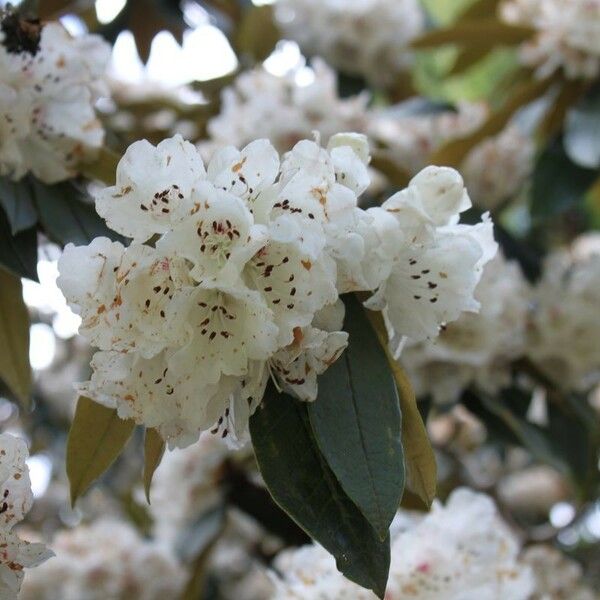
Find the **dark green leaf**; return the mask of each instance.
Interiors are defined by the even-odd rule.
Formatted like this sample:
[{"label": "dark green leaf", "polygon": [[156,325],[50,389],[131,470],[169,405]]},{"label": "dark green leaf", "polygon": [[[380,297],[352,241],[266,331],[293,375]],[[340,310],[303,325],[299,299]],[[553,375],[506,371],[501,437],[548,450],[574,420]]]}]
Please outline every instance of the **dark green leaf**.
[{"label": "dark green leaf", "polygon": [[532,202],[531,209],[532,215],[538,219],[559,214],[583,201],[584,195],[595,179],[596,175],[595,171],[583,168],[573,163],[568,157],[560,140],[556,140],[541,155],[534,170],[532,186]]},{"label": "dark green leaf", "polygon": [[88,198],[70,182],[49,186],[35,181],[34,186],[34,196],[40,220],[48,237],[59,244],[64,245],[70,242],[79,245],[84,245],[89,243],[96,237],[104,236],[112,239],[116,237],[96,212],[92,201]]},{"label": "dark green leaf", "polygon": [[148,428],[145,432],[144,451],[144,467],[143,474],[144,488],[147,502],[150,503],[150,490],[153,476],[156,469],[159,465],[162,459],[165,449],[165,442],[156,429],[152,428]]},{"label": "dark green leaf", "polygon": [[564,141],[566,151],[571,160],[579,166],[587,168],[600,168],[600,86],[567,113]]},{"label": "dark green leaf", "polygon": [[118,417],[116,410],[105,407],[85,397],[80,396],[68,438],[66,460],[66,469],[70,484],[71,499],[72,505],[84,493],[93,482],[109,468],[122,451],[133,432],[135,424],[132,420],[124,420]]},{"label": "dark green leaf", "polygon": [[35,228],[31,228],[12,236],[10,224],[3,210],[0,209],[0,266],[3,266],[14,274],[37,281],[37,232]]},{"label": "dark green leaf", "polygon": [[256,457],[263,478],[275,501],[310,535],[335,557],[338,569],[349,579],[368,589],[372,589],[379,597],[383,598],[389,569],[389,537],[383,543],[353,502],[347,497],[320,451],[311,427],[306,404],[279,393],[270,383],[262,404],[250,420],[250,429]]},{"label": "dark green leaf", "polygon": [[0,349],[0,377],[24,407],[28,407],[31,391],[31,371],[29,361],[29,315],[22,296],[22,287],[20,279],[14,275],[0,268]]},{"label": "dark green leaf", "polygon": [[30,228],[36,224],[37,220],[37,216],[34,205],[32,201],[32,193],[29,181],[26,179],[14,182],[6,178],[0,178],[0,205],[3,207],[11,227],[11,232],[13,235]]},{"label": "dark green leaf", "polygon": [[307,405],[310,421],[320,449],[347,495],[360,509],[383,540],[388,534],[389,527],[400,503],[404,486],[404,461],[401,437],[401,413],[396,385],[385,354],[365,314],[363,307],[353,294],[345,297],[346,310],[345,329],[349,334],[349,346],[341,356],[319,379],[319,395],[316,401]]}]

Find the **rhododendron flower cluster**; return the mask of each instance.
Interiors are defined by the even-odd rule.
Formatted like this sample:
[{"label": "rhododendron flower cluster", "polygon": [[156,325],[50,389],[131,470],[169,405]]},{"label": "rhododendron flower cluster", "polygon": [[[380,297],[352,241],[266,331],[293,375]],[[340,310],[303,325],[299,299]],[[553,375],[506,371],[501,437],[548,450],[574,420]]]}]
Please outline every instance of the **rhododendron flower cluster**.
[{"label": "rhododendron flower cluster", "polygon": [[13,527],[22,520],[32,507],[33,497],[27,464],[28,452],[25,441],[3,432],[0,436],[0,492],[2,496],[0,503],[0,597],[4,600],[16,599],[24,577],[24,568],[36,567],[53,555],[44,545],[21,540],[13,531]]},{"label": "rhododendron flower cluster", "polygon": [[24,600],[47,600],[68,599],[103,600],[111,599],[158,600],[177,597],[182,593],[187,576],[170,549],[159,543],[144,539],[132,526],[124,522],[110,519],[102,519],[90,525],[82,525],[70,530],[61,531],[53,539],[52,545],[57,556],[38,569],[29,573],[25,580],[20,598]]},{"label": "rhododendron flower cluster", "polygon": [[[385,598],[391,600],[409,598],[417,600],[460,600],[472,598],[527,600],[535,587],[531,568],[518,562],[519,544],[517,538],[500,518],[491,498],[462,487],[452,493],[444,507],[437,501],[429,514],[422,518],[399,512],[391,528],[391,559],[390,574]],[[371,592],[360,588],[342,576],[336,569],[334,558],[320,546],[314,545],[284,552],[275,560],[275,568],[280,575],[273,574],[275,589],[273,599],[282,600],[310,598],[351,598],[369,600],[377,597]]]},{"label": "rhododendron flower cluster", "polygon": [[340,70],[361,75],[378,84],[392,83],[401,72],[408,70],[412,63],[412,55],[408,48],[410,41],[419,35],[425,27],[425,15],[417,0],[280,0],[275,7],[276,16],[285,36],[297,42],[305,52],[315,53]]},{"label": "rhododendron flower cluster", "polygon": [[562,388],[583,391],[588,391],[600,382],[600,322],[598,318],[598,307],[600,303],[600,234],[590,234],[576,239],[570,248],[554,250],[546,259],[541,280],[536,287],[534,295],[534,305],[529,324],[529,357],[544,374]]},{"label": "rhododendron flower cluster", "polygon": [[4,15],[0,11],[0,175],[7,175],[16,181],[30,171],[43,182],[52,183],[66,179],[76,174],[76,165],[102,146],[104,131],[95,113],[94,104],[99,95],[106,92],[102,76],[110,55],[110,46],[98,36],[90,35],[74,38],[58,23],[43,24],[34,20],[25,20],[10,12]]},{"label": "rhododendron flower cluster", "polygon": [[509,23],[524,25],[534,28],[537,32],[532,40],[523,44],[520,50],[520,58],[524,64],[536,68],[538,76],[545,77],[562,68],[566,76],[573,79],[577,78],[594,79],[600,71],[600,0],[508,0],[499,6],[501,17]]},{"label": "rhododendron flower cluster", "polygon": [[118,410],[120,416],[156,428],[171,445],[188,445],[205,429],[236,441],[244,440],[249,418],[261,400],[270,375],[280,388],[304,401],[317,398],[317,379],[339,356],[347,344],[340,294],[359,291],[372,292],[368,308],[384,311],[396,350],[406,335],[416,341],[437,336],[441,325],[458,318],[463,311],[477,311],[480,303],[472,296],[484,266],[497,251],[488,217],[475,226],[458,224],[459,214],[471,205],[460,175],[452,169],[429,167],[415,177],[406,188],[378,207],[361,210],[357,200],[369,184],[369,151],[365,136],[341,133],[332,137],[326,149],[313,141],[303,140],[282,158],[267,140],[254,141],[241,150],[229,146],[216,152],[206,169],[197,150],[178,136],[154,146],[143,140],[130,146],[117,168],[116,185],[98,191],[95,208],[113,230],[133,239],[129,246],[100,237],[84,247],[67,246],[60,261],[58,285],[82,319],[80,331],[98,350],[92,361],[92,379],[79,387],[84,395]]},{"label": "rhododendron flower cluster", "polygon": [[[299,141],[311,137],[314,131],[318,131],[323,141],[327,142],[334,134],[346,131],[365,132],[368,117],[367,106],[369,94],[363,93],[349,98],[341,99],[338,94],[336,73],[321,60],[317,58],[312,61],[310,70],[300,65],[281,76],[272,75],[263,66],[244,72],[238,76],[232,86],[225,88],[221,94],[221,112],[209,121],[207,128],[210,138],[199,145],[203,155],[210,157],[216,148],[227,145],[243,146],[260,137],[267,137],[279,152],[287,152]],[[315,78],[307,84],[299,82],[300,75],[311,75]]]}]

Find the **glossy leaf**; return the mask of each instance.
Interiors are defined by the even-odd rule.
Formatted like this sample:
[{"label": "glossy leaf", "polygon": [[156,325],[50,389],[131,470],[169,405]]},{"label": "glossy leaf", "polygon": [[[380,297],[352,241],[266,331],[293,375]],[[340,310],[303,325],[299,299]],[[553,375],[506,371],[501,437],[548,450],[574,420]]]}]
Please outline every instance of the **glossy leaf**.
[{"label": "glossy leaf", "polygon": [[2,350],[0,354],[0,377],[24,407],[28,407],[31,393],[32,383],[31,370],[29,362],[29,313],[23,301],[21,279],[0,267],[0,346]]},{"label": "glossy leaf", "polygon": [[37,281],[37,232],[34,227],[20,232],[15,235],[12,234],[10,224],[4,211],[0,208],[0,265],[16,275]]},{"label": "glossy leaf", "polygon": [[37,214],[32,199],[32,192],[29,180],[25,179],[17,182],[13,182],[7,178],[0,177],[0,205],[5,211],[13,235],[30,228],[36,224],[37,220]]},{"label": "glossy leaf", "polygon": [[135,424],[132,420],[124,420],[118,417],[116,410],[105,407],[85,397],[79,397],[76,410],[69,434],[67,446],[66,461],[66,469],[70,484],[71,501],[73,505],[80,496],[88,489],[90,485],[110,467],[122,451],[133,432]]},{"label": "glossy leaf", "polygon": [[387,333],[381,313],[367,310],[366,314],[380,342],[392,371],[399,394],[402,417],[402,442],[404,453],[407,488],[419,497],[427,507],[431,506],[436,494],[437,484],[437,466],[434,452],[429,439],[426,428],[418,408],[415,395],[410,382],[400,364],[392,355],[389,349]]},{"label": "glossy leaf", "polygon": [[382,539],[386,538],[392,520],[400,503],[404,486],[404,463],[401,436],[401,413],[396,385],[385,355],[359,301],[350,294],[346,299],[345,329],[349,334],[349,346],[340,357],[319,379],[319,395],[315,402],[308,404],[310,422],[322,454],[348,496],[359,508]]},{"label": "glossy leaf", "polygon": [[159,465],[164,454],[165,448],[165,442],[156,429],[152,428],[148,428],[145,432],[144,449],[144,467],[143,474],[144,488],[147,502],[150,504],[150,490],[153,476],[156,469]]},{"label": "glossy leaf", "polygon": [[320,451],[311,426],[306,404],[278,392],[270,383],[262,404],[250,419],[250,429],[255,453],[261,474],[273,498],[304,530],[335,557],[338,569],[349,579],[364,587],[372,590],[382,599],[384,594],[388,575],[390,558],[389,537],[383,542],[353,502],[347,497]]},{"label": "glossy leaf", "polygon": [[96,212],[92,200],[88,198],[70,182],[50,186],[35,182],[34,187],[34,196],[40,220],[45,232],[51,240],[63,245],[70,242],[79,245],[89,244],[96,237],[104,236],[114,239],[118,236],[108,228],[103,220]]}]

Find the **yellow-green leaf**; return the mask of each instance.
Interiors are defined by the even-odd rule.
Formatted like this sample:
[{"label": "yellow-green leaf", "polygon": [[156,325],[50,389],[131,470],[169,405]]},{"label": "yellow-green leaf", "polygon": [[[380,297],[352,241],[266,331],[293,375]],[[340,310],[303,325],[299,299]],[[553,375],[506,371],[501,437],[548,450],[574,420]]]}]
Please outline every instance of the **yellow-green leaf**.
[{"label": "yellow-green leaf", "polygon": [[162,459],[165,449],[165,442],[156,429],[152,428],[148,428],[145,433],[144,452],[144,466],[143,477],[145,493],[147,501],[150,505],[150,489],[153,475],[156,469],[159,465]]},{"label": "yellow-green leaf", "polygon": [[503,45],[517,45],[529,39],[535,34],[535,30],[528,27],[509,25],[494,18],[487,18],[474,21],[463,21],[449,27],[430,31],[414,40],[411,44],[413,48],[424,49],[447,45],[457,45],[467,47],[493,48]]},{"label": "yellow-green leaf", "polygon": [[266,59],[271,53],[280,38],[280,32],[274,21],[273,10],[272,6],[266,5],[261,6],[252,6],[246,10],[238,29],[236,37],[236,45],[238,50],[243,54],[250,56],[257,62]]},{"label": "yellow-green leaf", "polygon": [[77,406],[67,442],[66,469],[70,484],[71,499],[72,505],[83,494],[94,481],[108,469],[120,454],[133,432],[135,425],[134,420],[124,420],[118,417],[116,410],[105,407],[86,397],[80,397]]},{"label": "yellow-green leaf", "polygon": [[0,377],[24,407],[28,407],[32,384],[29,360],[29,315],[23,300],[21,282],[19,278],[0,267],[0,348],[2,349],[0,357]]},{"label": "yellow-green leaf", "polygon": [[491,114],[481,127],[469,135],[450,142],[437,150],[430,156],[429,163],[437,165],[459,167],[471,149],[484,140],[501,132],[518,109],[543,95],[555,81],[554,77],[541,80],[536,80],[519,86],[511,98],[497,111]]},{"label": "yellow-green leaf", "polygon": [[80,164],[80,170],[81,174],[90,179],[97,180],[107,185],[114,185],[116,178],[116,170],[120,157],[118,154],[106,147],[102,147],[96,157],[94,161]]},{"label": "yellow-green leaf", "polygon": [[500,0],[477,0],[461,14],[461,20],[470,20],[494,17],[496,15]]},{"label": "yellow-green leaf", "polygon": [[381,313],[372,311],[366,310],[369,319],[385,352],[393,373],[399,393],[402,418],[402,440],[404,452],[406,475],[406,485],[415,494],[429,507],[436,495],[437,479],[437,467],[434,452],[429,440],[426,429],[417,406],[415,395],[410,382],[399,362],[392,355],[389,348],[386,328]]},{"label": "yellow-green leaf", "polygon": [[463,73],[490,54],[490,50],[486,48],[472,47],[461,49],[454,64],[448,73],[451,75],[457,75]]}]

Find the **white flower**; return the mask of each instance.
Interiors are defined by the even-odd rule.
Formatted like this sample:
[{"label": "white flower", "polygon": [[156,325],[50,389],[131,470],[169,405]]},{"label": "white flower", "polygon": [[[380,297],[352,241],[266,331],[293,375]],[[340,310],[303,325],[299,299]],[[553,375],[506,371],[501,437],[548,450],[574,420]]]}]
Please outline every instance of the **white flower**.
[{"label": "white flower", "polygon": [[[463,488],[452,493],[445,506],[436,503],[429,514],[421,518],[413,518],[400,511],[392,525],[391,564],[385,599],[396,600],[407,598],[418,600],[496,600],[502,598],[524,600],[530,598],[534,583],[530,569],[518,562],[519,545],[516,538],[499,516],[491,498]],[[334,558],[318,545],[312,545],[295,550],[285,551],[275,560],[275,568],[280,575],[272,575],[275,587],[273,599],[339,598],[374,599],[374,595],[345,579],[336,569]]]},{"label": "white flower", "polygon": [[561,68],[567,77],[573,79],[581,78],[594,79],[600,71],[600,2],[596,0],[506,0],[500,7],[500,15],[508,23],[528,26],[538,31],[532,40],[524,43],[520,49],[520,58],[525,65],[536,68],[537,77],[548,77]]},{"label": "white flower", "polygon": [[475,290],[475,299],[482,305],[479,313],[465,312],[455,321],[444,326],[437,338],[416,344],[408,343],[402,354],[402,362],[407,369],[416,392],[420,396],[431,394],[437,403],[449,403],[458,400],[465,388],[473,384],[489,392],[493,392],[510,382],[510,363],[524,354],[526,345],[526,327],[529,304],[529,289],[517,264],[506,260],[499,254],[485,266],[482,278]]},{"label": "white flower", "polygon": [[315,315],[315,319],[312,325],[307,327],[294,329],[294,341],[288,346],[278,351],[271,360],[271,365],[277,381],[285,392],[289,393],[305,401],[315,401],[317,397],[317,376],[323,373],[329,366],[335,362],[348,344],[348,333],[341,331],[344,314],[343,302],[339,301],[334,305],[328,306]]},{"label": "white flower", "polygon": [[73,39],[59,23],[40,24],[36,21],[28,21],[8,12],[0,25],[0,175],[6,175],[18,180],[29,171],[44,182],[53,183],[76,175],[78,163],[89,156],[103,144],[104,131],[95,114],[94,103],[99,95],[106,92],[102,77],[110,52],[110,47],[99,36],[89,35]]},{"label": "white flower", "polygon": [[[369,98],[364,94],[343,100],[338,95],[336,73],[321,60],[317,59],[312,62],[310,70],[301,64],[283,76],[272,75],[263,66],[241,73],[230,87],[225,88],[221,95],[221,112],[210,120],[207,127],[210,140],[200,143],[199,147],[204,157],[209,158],[217,148],[231,145],[241,147],[258,138],[266,137],[280,153],[287,152],[299,141],[311,137],[316,130],[326,143],[333,134],[345,131],[363,131],[366,126],[366,105]],[[307,85],[300,85],[299,78],[301,70],[305,75],[308,71],[315,79]]]},{"label": "white flower", "polygon": [[193,207],[192,200],[194,185],[205,177],[204,166],[193,145],[185,141],[179,135],[163,141],[155,147],[145,140],[136,142],[129,147],[117,167],[116,185],[105,188],[96,195],[96,209],[112,229],[139,242],[144,242],[155,234],[167,232],[178,222],[183,220]]},{"label": "white flower", "polygon": [[597,315],[600,298],[600,235],[590,234],[576,240],[570,248],[554,251],[546,260],[542,277],[534,290],[534,303],[529,325],[530,334],[528,355],[543,372],[558,385],[565,388],[583,391],[589,390],[600,381],[600,324]]},{"label": "white flower", "polygon": [[412,56],[408,48],[410,41],[421,33],[425,26],[424,12],[416,0],[317,0],[281,0],[276,5],[276,16],[285,36],[297,42],[305,52],[322,56],[331,64],[340,70],[364,76],[376,84],[390,84],[412,65]]},{"label": "white flower", "polygon": [[369,308],[383,310],[396,351],[400,348],[403,336],[416,341],[437,336],[441,326],[455,320],[465,311],[477,312],[481,306],[474,296],[475,287],[480,280],[484,265],[495,255],[497,246],[493,239],[492,222],[485,215],[483,222],[473,226],[456,224],[460,212],[471,206],[459,173],[451,169],[429,167],[415,177],[407,189],[397,194],[384,203],[382,207],[396,217],[403,235],[402,243],[398,245],[391,274],[366,304]]},{"label": "white flower", "polygon": [[539,544],[528,548],[522,553],[521,560],[532,568],[536,584],[534,593],[531,597],[532,600],[596,600],[598,595],[582,581],[582,570],[579,564],[568,558],[552,546]]},{"label": "white flower", "polygon": [[0,598],[8,600],[16,600],[24,575],[24,568],[36,567],[52,556],[52,552],[46,549],[44,545],[21,540],[12,530],[13,526],[22,521],[31,508],[34,500],[26,461],[29,455],[25,441],[3,432],[0,437]]},{"label": "white flower", "polygon": [[61,531],[54,538],[52,545],[56,553],[55,558],[27,575],[19,598],[23,600],[51,600],[72,598],[82,600],[130,599],[135,600],[158,600],[177,597],[182,592],[186,579],[185,572],[176,560],[171,550],[165,545],[141,538],[134,528],[124,522],[104,519],[87,526],[82,525],[70,530]]}]

